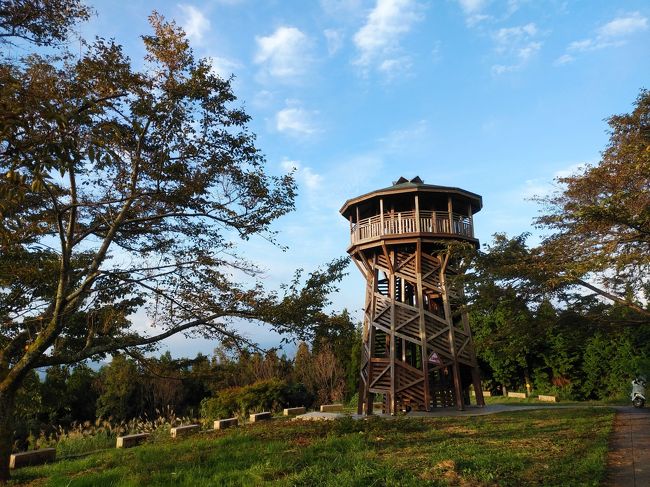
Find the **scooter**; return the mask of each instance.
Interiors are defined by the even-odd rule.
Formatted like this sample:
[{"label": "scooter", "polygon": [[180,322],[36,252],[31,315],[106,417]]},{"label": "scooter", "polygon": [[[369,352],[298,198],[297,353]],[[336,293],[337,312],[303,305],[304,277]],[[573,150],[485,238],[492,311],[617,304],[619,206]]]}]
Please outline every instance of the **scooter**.
[{"label": "scooter", "polygon": [[635,378],[632,382],[632,388],[631,399],[634,407],[641,408],[645,405],[646,395],[645,389],[646,385],[646,380],[643,376]]}]

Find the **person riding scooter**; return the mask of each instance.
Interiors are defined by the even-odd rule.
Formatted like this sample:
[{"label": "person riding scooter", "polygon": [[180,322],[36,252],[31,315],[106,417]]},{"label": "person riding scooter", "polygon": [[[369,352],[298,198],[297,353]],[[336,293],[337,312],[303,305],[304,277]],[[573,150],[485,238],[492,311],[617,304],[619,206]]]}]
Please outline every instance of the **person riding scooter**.
[{"label": "person riding scooter", "polygon": [[632,402],[634,407],[638,408],[642,408],[644,406],[646,398],[645,396],[646,378],[643,376],[639,376],[632,381],[632,391],[631,396]]}]

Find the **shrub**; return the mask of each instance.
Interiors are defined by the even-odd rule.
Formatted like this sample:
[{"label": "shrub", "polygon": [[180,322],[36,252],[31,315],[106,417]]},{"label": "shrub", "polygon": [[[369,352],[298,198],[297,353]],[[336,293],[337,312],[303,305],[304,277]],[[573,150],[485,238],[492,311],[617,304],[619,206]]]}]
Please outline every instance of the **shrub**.
[{"label": "shrub", "polygon": [[221,390],[213,398],[205,398],[201,403],[201,418],[206,421],[237,416],[243,417],[251,413],[266,411],[278,411],[285,407],[301,406],[311,402],[308,392],[302,384],[288,384],[277,379],[256,382],[252,385],[241,387],[233,387]]}]

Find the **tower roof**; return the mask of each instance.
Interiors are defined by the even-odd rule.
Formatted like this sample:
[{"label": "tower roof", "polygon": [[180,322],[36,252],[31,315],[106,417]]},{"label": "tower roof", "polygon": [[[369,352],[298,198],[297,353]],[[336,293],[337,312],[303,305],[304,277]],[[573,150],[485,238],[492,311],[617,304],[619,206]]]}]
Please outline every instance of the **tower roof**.
[{"label": "tower roof", "polygon": [[390,186],[385,188],[379,189],[348,200],[344,204],[339,211],[344,217],[348,217],[351,208],[360,203],[365,201],[383,196],[412,193],[433,193],[455,195],[466,198],[470,201],[473,213],[479,212],[482,207],[482,197],[479,195],[460,188],[426,184],[419,176],[409,179],[401,177]]}]

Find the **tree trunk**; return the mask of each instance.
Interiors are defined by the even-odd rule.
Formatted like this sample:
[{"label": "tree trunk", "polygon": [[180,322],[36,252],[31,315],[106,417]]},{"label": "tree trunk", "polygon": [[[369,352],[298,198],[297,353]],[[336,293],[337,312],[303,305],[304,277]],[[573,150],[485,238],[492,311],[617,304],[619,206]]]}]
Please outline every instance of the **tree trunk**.
[{"label": "tree trunk", "polygon": [[13,440],[15,393],[13,390],[0,392],[0,484],[5,484],[10,478],[9,465],[9,461],[12,450]]}]

